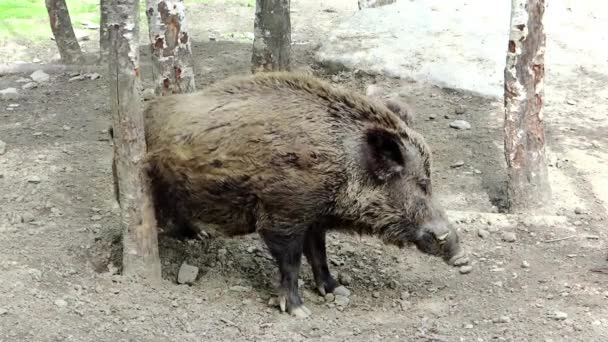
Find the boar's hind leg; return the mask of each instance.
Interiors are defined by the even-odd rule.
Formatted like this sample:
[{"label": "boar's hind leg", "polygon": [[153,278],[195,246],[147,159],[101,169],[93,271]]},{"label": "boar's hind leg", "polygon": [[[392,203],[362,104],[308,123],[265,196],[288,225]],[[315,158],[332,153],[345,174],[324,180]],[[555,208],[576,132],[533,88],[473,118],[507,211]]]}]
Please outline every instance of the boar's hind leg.
[{"label": "boar's hind leg", "polygon": [[336,295],[342,295],[347,296],[351,294],[344,286],[340,286],[330,273],[327,261],[326,244],[326,230],[319,225],[314,225],[306,232],[304,243],[304,252],[312,269],[316,285],[319,292],[324,296],[328,293],[332,293]]},{"label": "boar's hind leg", "polygon": [[304,318],[312,313],[303,304],[302,300],[298,293],[298,276],[301,263],[303,234],[299,233],[291,234],[284,234],[275,229],[270,230],[260,230],[260,234],[278,264],[280,273],[279,303],[282,311],[286,311],[297,317]]}]

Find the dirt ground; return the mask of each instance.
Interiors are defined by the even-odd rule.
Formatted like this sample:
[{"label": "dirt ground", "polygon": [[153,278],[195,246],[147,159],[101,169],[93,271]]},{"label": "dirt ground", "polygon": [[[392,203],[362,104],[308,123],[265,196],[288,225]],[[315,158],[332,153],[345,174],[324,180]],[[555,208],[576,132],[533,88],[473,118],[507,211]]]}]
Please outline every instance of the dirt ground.
[{"label": "dirt ground", "polygon": [[[328,241],[332,271],[345,279],[352,294],[348,305],[339,305],[320,296],[313,290],[311,269],[304,262],[301,289],[312,316],[304,320],[292,318],[267,304],[278,280],[277,268],[257,236],[199,242],[160,237],[164,282],[155,288],[127,282],[120,275],[120,231],[117,206],[112,195],[111,147],[106,130],[110,122],[107,81],[102,69],[100,79],[68,82],[70,72],[50,72],[51,82],[30,90],[21,90],[19,99],[0,101],[0,140],[6,143],[6,152],[0,156],[0,342],[25,341],[490,341],[608,341],[608,275],[589,271],[606,265],[606,208],[581,175],[606,170],[608,136],[600,121],[606,119],[605,104],[588,101],[573,107],[561,102],[548,106],[548,140],[555,198],[543,217],[511,217],[504,214],[504,159],[502,155],[501,103],[461,92],[354,71],[337,73],[315,66],[312,57],[316,43],[337,20],[356,10],[356,1],[293,1],[294,67],[314,73],[344,87],[364,92],[372,83],[400,96],[416,109],[415,127],[426,137],[434,152],[434,180],[439,198],[449,212],[473,261],[473,272],[466,275],[412,249],[402,250],[382,245],[377,239],[331,234]],[[228,1],[216,4],[191,6],[191,23],[203,23],[191,29],[191,37],[200,37],[193,45],[199,88],[229,75],[249,73],[251,46],[248,40],[254,9]],[[580,99],[588,88],[607,84],[605,78],[594,76],[562,90],[570,98]],[[192,285],[178,285],[175,278],[182,262],[199,267],[199,276]],[[30,48],[29,54],[48,62],[54,54],[46,43]],[[29,72],[0,76],[0,89],[22,86],[17,81]],[[144,81],[150,86],[149,53],[144,46],[141,57]],[[460,131],[447,127],[457,117],[471,122],[472,130]],[[597,160],[580,168],[569,156],[574,145],[580,149],[579,159]],[[10,44],[4,44],[0,56],[11,56]],[[93,35],[86,51],[95,52]],[[513,233],[516,241],[508,242],[505,233]],[[568,117],[577,112],[576,122]],[[465,114],[455,113],[460,106]]]}]

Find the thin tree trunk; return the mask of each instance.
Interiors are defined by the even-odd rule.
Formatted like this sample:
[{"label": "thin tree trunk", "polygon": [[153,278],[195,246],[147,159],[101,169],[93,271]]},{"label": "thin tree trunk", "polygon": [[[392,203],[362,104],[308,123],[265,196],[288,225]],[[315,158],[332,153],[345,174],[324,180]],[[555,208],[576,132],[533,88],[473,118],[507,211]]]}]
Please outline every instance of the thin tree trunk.
[{"label": "thin tree trunk", "polygon": [[109,47],[110,43],[108,27],[109,20],[110,14],[110,4],[111,0],[100,0],[100,25],[99,30],[100,38],[99,36],[100,56],[100,61],[106,61],[108,57],[109,53]]},{"label": "thin tree trunk", "polygon": [[148,21],[152,55],[153,75],[155,86],[155,94],[162,95],[177,93],[188,93],[196,90],[190,40],[186,22],[186,10],[183,0],[146,0],[146,13]]},{"label": "thin tree trunk", "polygon": [[291,46],[290,0],[256,0],[256,6],[254,26],[254,35],[252,59],[252,73],[268,71],[290,70]]},{"label": "thin tree trunk", "polygon": [[117,21],[109,26],[111,48],[109,62],[110,96],[112,107],[115,168],[118,183],[121,212],[121,221],[123,228],[123,275],[142,277],[152,281],[160,281],[161,271],[158,248],[156,222],[147,173],[144,167],[144,161],[146,150],[142,104],[140,100],[140,77],[138,44],[139,30],[139,0],[113,0],[113,12]]},{"label": "thin tree trunk", "polygon": [[67,64],[81,62],[83,59],[82,53],[78,42],[73,30],[67,6],[66,5],[65,0],[45,0],[46,6],[48,13],[51,27],[60,55],[63,62]]},{"label": "thin tree trunk", "polygon": [[507,193],[510,210],[514,212],[541,206],[550,199],[551,194],[545,157],[545,141],[543,104],[544,94],[544,57],[546,40],[543,25],[543,17],[545,6],[544,0],[512,0],[511,28],[506,61],[504,103],[505,107],[504,136],[505,155],[508,169],[508,178]]}]

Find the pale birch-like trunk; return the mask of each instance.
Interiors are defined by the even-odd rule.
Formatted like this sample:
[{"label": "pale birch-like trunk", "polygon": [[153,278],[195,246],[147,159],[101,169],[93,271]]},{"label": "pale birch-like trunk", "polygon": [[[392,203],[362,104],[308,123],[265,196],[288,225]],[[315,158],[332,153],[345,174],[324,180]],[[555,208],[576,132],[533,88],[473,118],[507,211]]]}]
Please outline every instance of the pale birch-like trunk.
[{"label": "pale birch-like trunk", "polygon": [[146,0],[146,13],[148,21],[152,55],[153,75],[155,86],[155,94],[164,95],[176,93],[187,93],[196,91],[190,39],[186,23],[186,10],[183,0]]},{"label": "pale birch-like trunk", "polygon": [[109,66],[110,96],[112,111],[115,173],[118,184],[118,196],[121,209],[121,222],[123,229],[123,275],[140,277],[157,283],[161,278],[161,269],[158,248],[156,220],[149,181],[144,162],[146,151],[142,102],[140,100],[140,77],[138,44],[139,30],[139,0],[113,0],[112,5],[113,19],[109,26],[110,44]]},{"label": "pale birch-like trunk", "polygon": [[252,72],[290,70],[291,46],[290,0],[256,0],[256,6],[254,26],[254,36],[252,58]]},{"label": "pale birch-like trunk", "polygon": [[545,140],[543,104],[544,100],[544,78],[545,74],[544,59],[546,40],[543,24],[543,16],[545,8],[545,0],[512,0],[511,26],[505,70],[504,97],[505,112],[504,129],[504,143],[508,177],[507,192],[509,207],[512,212],[524,211],[544,205],[550,199],[551,194],[545,157]]},{"label": "pale birch-like trunk", "polygon": [[61,59],[66,64],[78,63],[83,61],[83,56],[72,26],[68,9],[64,0],[45,0],[45,2],[49,17],[51,29],[57,45]]}]

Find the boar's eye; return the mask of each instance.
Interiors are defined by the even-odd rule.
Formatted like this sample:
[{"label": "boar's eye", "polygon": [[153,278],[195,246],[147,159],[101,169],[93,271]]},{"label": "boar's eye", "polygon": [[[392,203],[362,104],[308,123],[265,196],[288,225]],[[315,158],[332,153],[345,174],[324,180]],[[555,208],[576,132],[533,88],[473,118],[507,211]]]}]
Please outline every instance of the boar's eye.
[{"label": "boar's eye", "polygon": [[422,189],[425,194],[429,194],[430,192],[430,179],[428,178],[422,178],[418,180],[418,186]]}]

